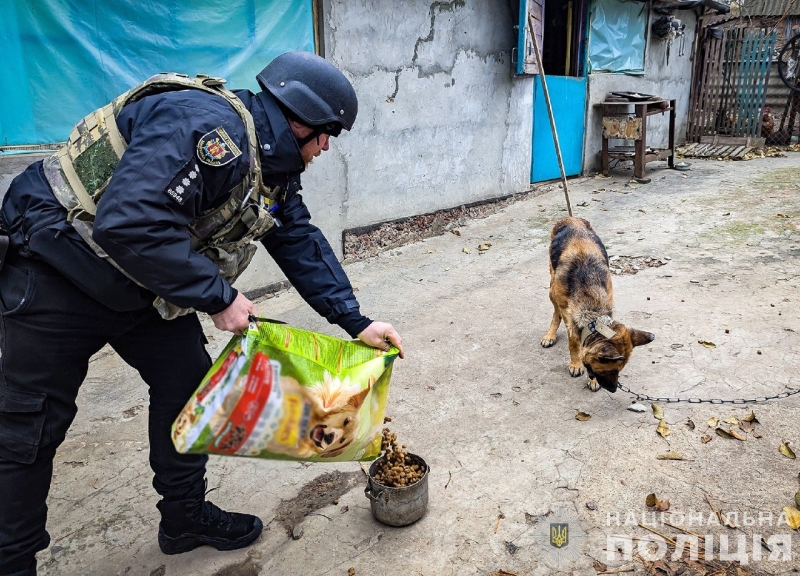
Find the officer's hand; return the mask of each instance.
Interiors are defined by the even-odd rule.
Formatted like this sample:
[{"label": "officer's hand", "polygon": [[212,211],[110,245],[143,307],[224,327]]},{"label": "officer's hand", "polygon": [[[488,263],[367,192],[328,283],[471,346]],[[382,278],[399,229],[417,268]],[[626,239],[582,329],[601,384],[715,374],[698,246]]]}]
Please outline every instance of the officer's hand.
[{"label": "officer's hand", "polygon": [[236,298],[227,308],[220,312],[211,316],[214,324],[217,329],[231,332],[238,335],[242,334],[249,327],[249,314],[257,315],[253,303],[240,292],[239,292]]},{"label": "officer's hand", "polygon": [[404,359],[404,353],[402,345],[402,339],[391,324],[383,322],[372,322],[369,326],[358,335],[359,340],[372,347],[381,349],[385,351],[389,350],[389,342],[399,349],[399,357]]}]

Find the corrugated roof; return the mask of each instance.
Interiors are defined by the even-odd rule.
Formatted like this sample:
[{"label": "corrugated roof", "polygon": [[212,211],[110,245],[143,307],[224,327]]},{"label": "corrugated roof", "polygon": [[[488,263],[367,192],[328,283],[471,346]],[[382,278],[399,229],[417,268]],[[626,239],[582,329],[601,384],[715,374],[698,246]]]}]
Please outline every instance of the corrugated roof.
[{"label": "corrugated roof", "polygon": [[[791,3],[791,0],[745,0],[744,7],[747,13],[752,16],[761,15],[775,15],[780,16],[784,14]],[[796,0],[789,10],[788,15],[795,16],[800,15],[800,0]]]}]

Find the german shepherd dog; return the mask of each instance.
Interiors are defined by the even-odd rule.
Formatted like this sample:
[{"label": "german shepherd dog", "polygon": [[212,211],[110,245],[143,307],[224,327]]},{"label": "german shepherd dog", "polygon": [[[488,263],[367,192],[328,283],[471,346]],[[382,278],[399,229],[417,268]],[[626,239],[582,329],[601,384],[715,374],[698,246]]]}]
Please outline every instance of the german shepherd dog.
[{"label": "german shepherd dog", "polygon": [[575,378],[587,370],[588,386],[593,392],[602,387],[614,393],[618,386],[618,375],[630,358],[633,348],[654,341],[654,334],[628,327],[611,319],[613,312],[613,291],[608,257],[605,247],[587,220],[569,216],[557,222],[551,233],[549,270],[551,277],[549,296],[554,308],[551,324],[541,341],[541,347],[551,347],[556,341],[557,330],[562,320],[566,327],[570,352],[569,373]]}]

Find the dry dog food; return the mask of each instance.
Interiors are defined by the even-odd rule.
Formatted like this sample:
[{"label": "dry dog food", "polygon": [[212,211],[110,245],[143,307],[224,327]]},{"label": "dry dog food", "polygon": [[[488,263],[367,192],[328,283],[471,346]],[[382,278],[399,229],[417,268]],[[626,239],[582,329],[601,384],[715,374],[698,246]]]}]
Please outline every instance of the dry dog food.
[{"label": "dry dog food", "polygon": [[396,348],[386,352],[362,344],[273,323],[252,324],[243,336],[233,337],[173,424],[172,439],[178,452],[247,456],[278,459],[339,461],[356,460],[374,460],[381,452],[381,433],[392,365],[399,352]]},{"label": "dry dog food", "polygon": [[404,487],[409,486],[422,479],[426,471],[425,467],[417,464],[412,464],[412,459],[406,450],[406,445],[398,445],[396,433],[392,433],[388,428],[383,428],[381,447],[383,454],[373,477],[376,482],[388,487]]}]

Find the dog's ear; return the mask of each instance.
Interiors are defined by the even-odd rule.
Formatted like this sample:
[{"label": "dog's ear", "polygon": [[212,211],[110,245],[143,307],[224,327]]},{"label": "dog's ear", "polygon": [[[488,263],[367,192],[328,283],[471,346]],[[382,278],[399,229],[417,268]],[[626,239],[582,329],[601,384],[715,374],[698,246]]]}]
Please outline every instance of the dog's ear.
[{"label": "dog's ear", "polygon": [[367,396],[371,389],[372,381],[370,380],[368,384],[367,388],[355,395],[349,398],[347,403],[355,408],[356,410],[360,408]]},{"label": "dog's ear", "polygon": [[648,332],[635,329],[631,329],[630,332],[631,342],[634,347],[639,346],[650,343],[654,340],[655,336],[653,333]]}]

